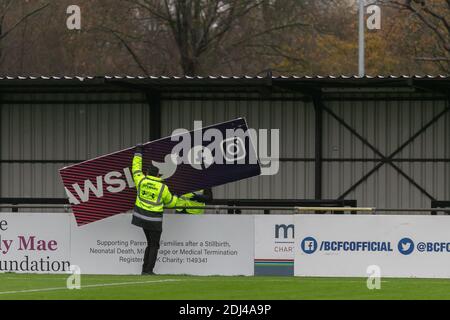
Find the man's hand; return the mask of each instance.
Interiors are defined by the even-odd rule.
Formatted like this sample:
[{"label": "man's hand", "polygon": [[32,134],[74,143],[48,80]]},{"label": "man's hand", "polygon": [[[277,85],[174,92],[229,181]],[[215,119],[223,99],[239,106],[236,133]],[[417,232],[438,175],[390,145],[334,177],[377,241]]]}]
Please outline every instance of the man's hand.
[{"label": "man's hand", "polygon": [[208,197],[204,195],[194,194],[194,196],[192,196],[189,200],[195,201],[203,203],[206,203],[209,199]]},{"label": "man's hand", "polygon": [[198,194],[194,193],[194,196],[189,200],[191,200],[204,203],[208,203],[212,201],[213,199],[212,190],[209,188],[204,190],[203,194]]},{"label": "man's hand", "polygon": [[135,148],[135,152],[138,153],[143,154],[143,147],[142,143],[138,143]]}]

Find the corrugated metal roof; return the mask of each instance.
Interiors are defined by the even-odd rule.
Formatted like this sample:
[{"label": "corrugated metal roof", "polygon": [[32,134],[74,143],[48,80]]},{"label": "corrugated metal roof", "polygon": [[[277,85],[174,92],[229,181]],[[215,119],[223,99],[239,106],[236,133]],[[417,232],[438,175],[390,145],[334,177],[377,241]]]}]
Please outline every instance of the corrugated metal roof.
[{"label": "corrugated metal roof", "polygon": [[0,76],[0,85],[2,93],[9,92],[95,92],[157,92],[162,94],[169,93],[199,93],[203,94],[208,92],[236,94],[240,92],[248,93],[252,92],[264,97],[277,93],[292,93],[310,96],[319,92],[327,93],[331,90],[338,90],[350,92],[389,92],[405,90],[409,92],[444,95],[450,94],[450,76],[442,75],[412,75],[368,76],[360,77],[355,75],[299,76],[272,76],[269,72],[266,76],[165,76],[131,76],[127,75],[83,76]]},{"label": "corrugated metal roof", "polygon": [[309,75],[297,76],[293,75],[289,76],[258,76],[213,76],[208,76],[105,76],[106,79],[174,79],[181,80],[179,79],[193,80],[197,79],[200,80],[211,79],[209,80],[222,79],[265,79],[269,78],[276,79],[296,79],[300,80],[311,79],[426,79],[443,79],[450,78],[450,76],[446,75],[415,75],[411,76],[405,75],[394,75],[384,76],[380,75],[376,76],[369,76],[369,75],[361,77],[356,75],[315,75],[313,76]]},{"label": "corrugated metal roof", "polygon": [[391,75],[385,76],[381,75],[373,76],[367,75],[362,77],[355,75],[307,75],[297,76],[293,75],[287,76],[282,75],[278,76],[250,76],[246,75],[240,76],[171,76],[151,76],[109,75],[102,76],[0,76],[0,80],[77,80],[81,81],[99,79],[104,79],[111,80],[115,79],[120,80],[168,80],[219,80],[231,80],[274,79],[274,80],[281,79],[304,80],[310,79],[315,80],[323,79],[327,80],[360,79],[450,79],[450,75]]}]

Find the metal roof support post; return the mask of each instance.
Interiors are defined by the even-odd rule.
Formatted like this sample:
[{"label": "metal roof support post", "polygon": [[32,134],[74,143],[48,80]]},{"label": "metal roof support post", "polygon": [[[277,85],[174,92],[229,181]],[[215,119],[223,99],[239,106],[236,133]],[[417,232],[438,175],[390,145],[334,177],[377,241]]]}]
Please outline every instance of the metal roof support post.
[{"label": "metal roof support post", "polygon": [[[2,121],[3,97],[3,93],[0,92],[0,160],[2,160],[3,155],[2,151],[2,147],[3,143],[1,143],[2,139]],[[0,161],[0,199],[2,196],[2,161]],[[0,212],[2,211],[0,208]]]},{"label": "metal roof support post", "polygon": [[161,124],[162,120],[161,103],[161,97],[160,93],[153,91],[149,92],[146,92],[146,98],[148,102],[149,108],[149,135],[150,141],[156,140],[161,138]]},{"label": "metal roof support post", "polygon": [[322,199],[322,175],[323,153],[323,106],[322,98],[320,94],[313,94],[313,102],[315,113],[315,199],[319,200]]}]

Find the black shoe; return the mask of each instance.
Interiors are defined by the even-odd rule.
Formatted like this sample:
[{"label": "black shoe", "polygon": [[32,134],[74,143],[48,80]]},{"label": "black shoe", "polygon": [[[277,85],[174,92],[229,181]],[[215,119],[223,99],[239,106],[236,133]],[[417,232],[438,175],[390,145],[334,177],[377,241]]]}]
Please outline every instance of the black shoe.
[{"label": "black shoe", "polygon": [[155,273],[151,272],[142,272],[141,275],[155,275]]}]

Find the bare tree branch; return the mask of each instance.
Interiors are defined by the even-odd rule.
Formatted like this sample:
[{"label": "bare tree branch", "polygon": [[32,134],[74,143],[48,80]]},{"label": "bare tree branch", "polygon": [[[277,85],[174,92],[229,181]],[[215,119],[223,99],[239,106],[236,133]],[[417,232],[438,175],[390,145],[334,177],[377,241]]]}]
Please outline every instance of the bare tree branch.
[{"label": "bare tree branch", "polygon": [[2,32],[0,35],[0,40],[4,38],[14,30],[23,22],[30,17],[37,13],[41,11],[50,5],[50,3],[45,4],[45,5],[30,12],[17,21],[10,29],[5,32]]},{"label": "bare tree branch", "polygon": [[[442,70],[449,71],[450,65],[446,56],[450,54],[450,0],[434,0],[433,2],[425,0],[378,0],[377,3],[400,10],[407,10],[434,34],[436,38],[435,43],[435,47],[438,51],[435,56],[419,58],[421,59],[415,58],[416,61],[420,61],[435,62]],[[443,55],[443,59],[439,57]],[[443,63],[447,63],[447,65],[443,65]]]},{"label": "bare tree branch", "polygon": [[149,73],[144,65],[140,60],[138,56],[119,33],[114,30],[111,29],[106,27],[102,27],[102,29],[109,32],[117,39],[122,43],[125,48],[129,54],[130,54],[137,65],[144,73],[145,75],[149,75]]}]

